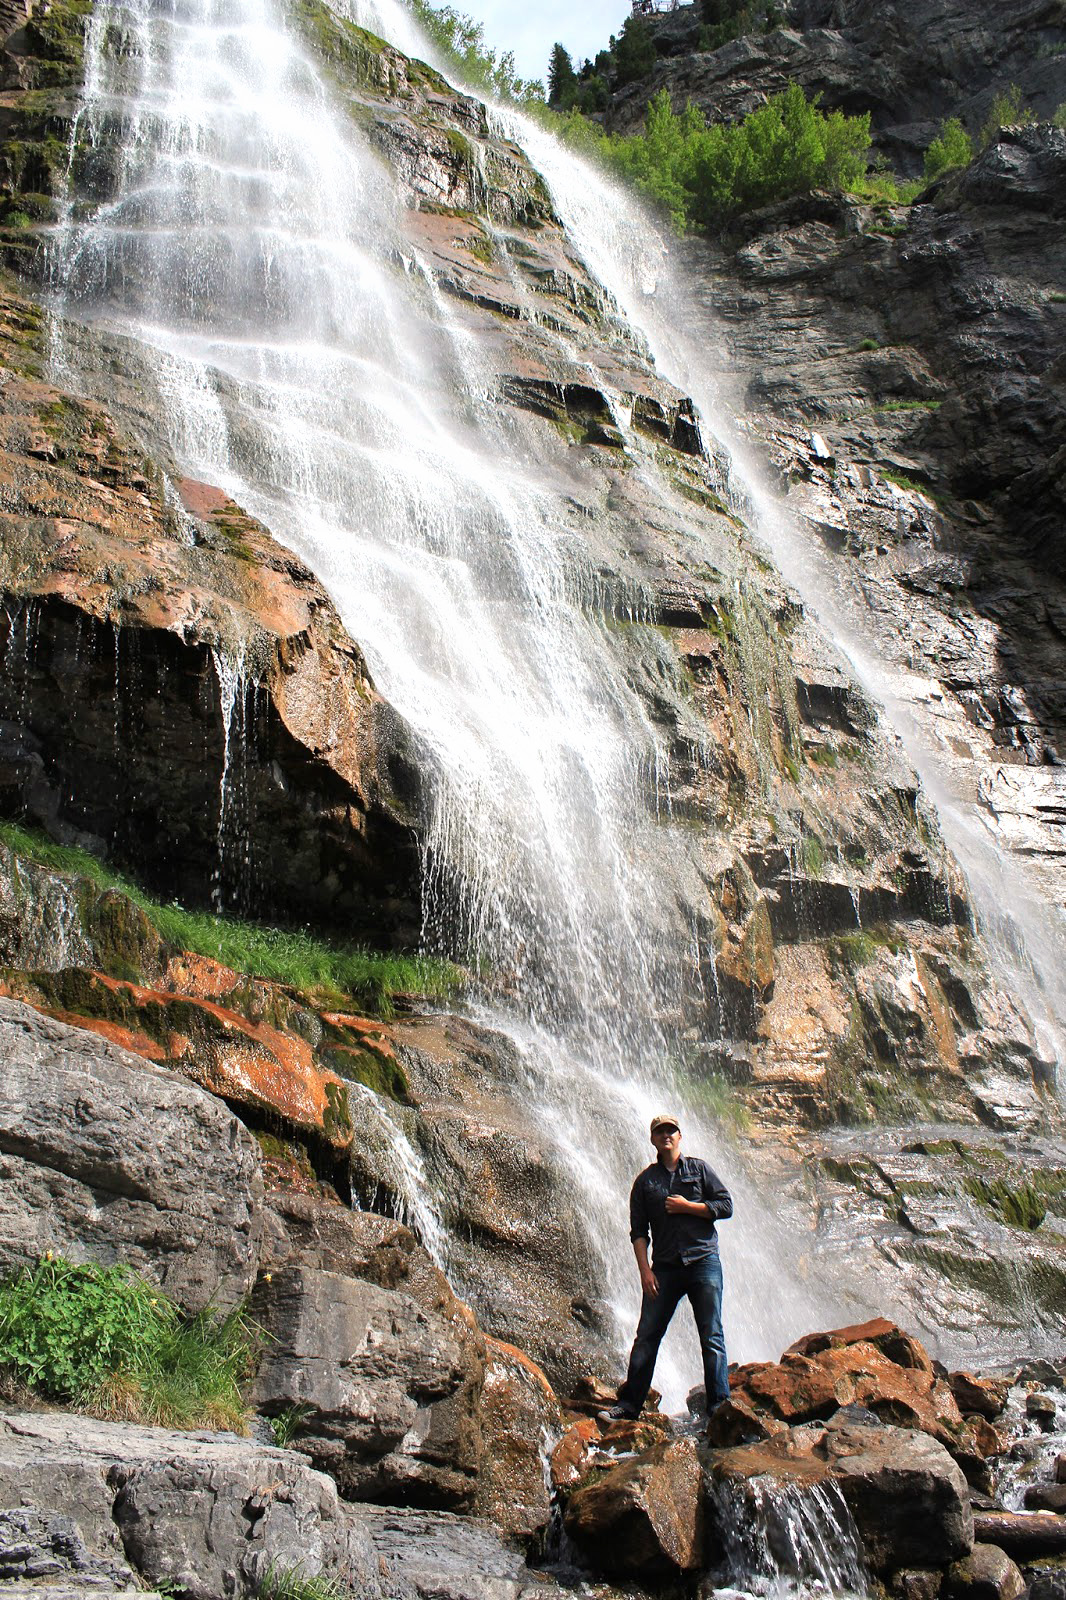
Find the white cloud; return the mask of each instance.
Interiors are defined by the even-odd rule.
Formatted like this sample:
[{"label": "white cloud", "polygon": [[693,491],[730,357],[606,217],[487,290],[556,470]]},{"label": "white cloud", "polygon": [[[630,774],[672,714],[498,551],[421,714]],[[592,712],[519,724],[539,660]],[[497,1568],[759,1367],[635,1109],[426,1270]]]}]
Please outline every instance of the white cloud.
[{"label": "white cloud", "polygon": [[485,24],[485,42],[499,52],[513,50],[520,76],[545,79],[551,47],[557,41],[562,42],[570,52],[576,64],[607,46],[610,35],[617,32],[631,9],[630,0],[550,0],[517,6],[513,0],[453,0],[457,10],[468,13]]}]

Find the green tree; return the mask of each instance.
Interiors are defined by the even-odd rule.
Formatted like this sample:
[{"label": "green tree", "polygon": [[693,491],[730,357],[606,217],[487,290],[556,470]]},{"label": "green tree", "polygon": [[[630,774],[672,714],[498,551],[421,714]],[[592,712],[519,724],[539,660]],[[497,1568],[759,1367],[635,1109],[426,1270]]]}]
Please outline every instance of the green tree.
[{"label": "green tree", "polygon": [[621,87],[647,76],[654,68],[657,58],[657,52],[650,28],[640,17],[629,16],[624,24],[613,46],[616,65],[616,87]]},{"label": "green tree", "polygon": [[973,143],[961,121],[955,117],[943,120],[938,134],[931,142],[924,154],[924,175],[927,182],[932,181],[948,170],[967,166],[973,158]]},{"label": "green tree", "polygon": [[557,42],[553,46],[549,62],[547,82],[548,86],[548,105],[559,110],[569,110],[576,104],[578,96],[578,82],[570,54],[561,43]]}]

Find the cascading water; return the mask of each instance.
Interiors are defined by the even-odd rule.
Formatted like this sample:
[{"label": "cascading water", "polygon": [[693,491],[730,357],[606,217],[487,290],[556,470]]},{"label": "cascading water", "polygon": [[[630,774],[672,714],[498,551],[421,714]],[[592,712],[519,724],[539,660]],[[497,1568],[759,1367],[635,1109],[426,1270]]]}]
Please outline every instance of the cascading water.
[{"label": "cascading water", "polygon": [[699,414],[730,457],[733,488],[757,534],[765,540],[775,564],[850,663],[861,686],[874,703],[880,703],[939,816],[944,838],[966,874],[970,895],[993,971],[1030,1017],[1044,1052],[1050,1060],[1066,1061],[1066,920],[1021,855],[1007,852],[978,796],[961,781],[939,730],[936,711],[884,631],[884,622],[868,605],[857,582],[801,529],[773,493],[750,445],[720,401],[704,354],[716,331],[670,264],[668,251],[637,203],[564,148],[537,124],[510,111],[498,111],[499,124],[521,144],[546,181],[573,244],[632,325],[644,334],[661,373],[694,399]]},{"label": "cascading water", "polygon": [[[627,685],[600,608],[602,584],[564,512],[568,489],[532,427],[518,439],[490,399],[488,372],[401,229],[401,205],[387,174],[270,0],[100,0],[89,34],[87,86],[72,145],[113,143],[119,153],[112,198],[89,211],[71,209],[55,237],[55,282],[61,312],[111,330],[138,344],[181,470],[223,488],[314,568],[367,657],[377,685],[414,731],[430,782],[426,825],[427,939],[486,964],[518,998],[506,1015],[495,1001],[490,1018],[518,1041],[533,1107],[576,1190],[625,1338],[634,1321],[636,1279],[626,1235],[626,1198],[632,1174],[647,1160],[646,1122],[677,1095],[663,1018],[676,1012],[693,949],[674,887],[674,834],[648,813],[646,779],[666,766],[640,700]],[[706,1150],[742,1194],[723,1249],[735,1283],[728,1328],[736,1355],[775,1354],[805,1319],[820,1315],[789,1282],[787,1260],[719,1140],[687,1115],[688,1148]],[[669,1402],[679,1403],[697,1368],[692,1351],[658,1373]],[[77,382],[76,357],[58,332],[54,358],[66,381]],[[411,1213],[432,1248],[447,1255],[432,1214]],[[743,1282],[777,1284],[775,1296],[743,1296]],[[391,31],[387,0],[367,20]]]}]

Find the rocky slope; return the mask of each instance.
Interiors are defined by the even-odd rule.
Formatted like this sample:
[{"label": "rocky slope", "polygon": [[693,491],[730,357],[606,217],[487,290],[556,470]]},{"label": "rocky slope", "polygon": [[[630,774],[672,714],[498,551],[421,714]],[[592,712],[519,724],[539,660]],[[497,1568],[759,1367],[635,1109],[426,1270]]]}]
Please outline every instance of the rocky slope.
[{"label": "rocky slope", "polygon": [[874,4],[869,0],[788,0],[773,8],[772,26],[744,32],[715,50],[701,49],[700,6],[687,4],[648,19],[659,59],[652,73],[615,91],[608,110],[609,125],[626,132],[641,122],[649,96],[666,86],[678,110],[690,99],[713,120],[736,120],[794,81],[810,96],[820,95],[824,106],[855,114],[870,113],[875,146],[894,166],[910,175],[921,172],[922,155],[945,117],[959,117],[974,133],[982,127],[995,97],[1015,84],[1037,117],[1049,119],[1066,97],[1066,15],[1057,0],[1023,0],[1010,4],[956,4],[951,0],[921,0],[921,4]]},{"label": "rocky slope", "polygon": [[[604,626],[671,753],[669,826],[686,838],[690,869],[677,915],[700,945],[676,1029],[687,1091],[724,1107],[754,1171],[792,1216],[802,1268],[827,1278],[840,1263],[846,1304],[883,1304],[956,1350],[1044,1349],[1059,1337],[1066,1254],[1062,1120],[1046,1065],[1013,1002],[991,983],[971,932],[964,886],[910,773],[849,675],[727,505],[723,466],[705,446],[689,400],[664,383],[575,255],[535,174],[474,103],[418,64],[307,6],[302,14],[358,118],[403,185],[406,229],[461,324],[478,338],[501,409],[532,422],[568,491],[568,533],[597,580]],[[113,1438],[93,1436],[111,1498],[96,1508],[106,1554],[157,1581],[197,1594],[244,1592],[313,1525],[323,1569],[356,1574],[374,1596],[373,1551],[396,1560],[417,1593],[442,1593],[433,1563],[485,1561],[514,1596],[538,1591],[483,1525],[447,1519],[474,1513],[527,1540],[549,1517],[543,1462],[581,1379],[612,1376],[618,1359],[594,1261],[559,1158],[530,1114],[512,1047],[495,1033],[408,996],[397,1016],[365,1015],[350,998],[274,983],[175,947],[129,893],[39,859],[17,838],[0,856],[0,1026],[6,1058],[0,1251],[8,1268],[52,1247],[79,1259],[130,1260],[190,1305],[247,1292],[272,1338],[254,1393],[262,1413],[303,1408],[296,1444],[311,1467],[247,1446],[192,1450],[223,1508],[277,1472],[280,1531],[256,1506],[262,1549],[226,1548],[224,1577],[172,1572],[169,1537],[133,1539],[141,1498],[190,1467],[173,1443],[141,1442],[119,1472]],[[409,948],[418,937],[424,787],[430,775],[315,578],[213,486],[189,482],[168,454],[134,347],[79,327],[62,330],[89,393],[74,395],[50,380],[39,301],[44,239],[81,68],[81,10],[54,5],[8,39],[0,132],[9,279],[4,283],[0,455],[4,652],[2,810],[119,864],[158,894]],[[434,1243],[388,1138],[401,1126],[423,1165],[454,1287],[398,1218],[406,1215]],[[115,178],[106,145],[76,155],[79,192],[100,199]],[[23,1469],[21,1438],[70,1454],[44,1422],[7,1420],[13,1483]],[[689,1510],[703,1503],[686,1443],[655,1444],[679,1469]],[[431,1552],[397,1507],[432,1507],[441,1539]],[[332,1487],[390,1510],[342,1514]]]}]

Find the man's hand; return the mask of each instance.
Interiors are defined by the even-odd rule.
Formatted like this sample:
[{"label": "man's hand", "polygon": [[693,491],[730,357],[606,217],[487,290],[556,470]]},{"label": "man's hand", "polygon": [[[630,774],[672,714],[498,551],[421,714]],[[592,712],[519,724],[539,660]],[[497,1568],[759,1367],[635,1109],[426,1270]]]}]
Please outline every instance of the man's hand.
[{"label": "man's hand", "polygon": [[708,1212],[705,1203],[691,1201],[679,1195],[670,1195],[666,1198],[665,1205],[666,1211],[671,1214],[682,1213],[689,1213],[707,1216]]},{"label": "man's hand", "polygon": [[656,1278],[651,1268],[645,1266],[640,1269],[640,1278],[643,1295],[656,1299],[659,1291],[659,1286]]}]

